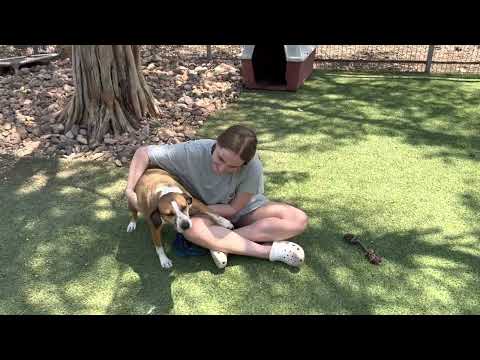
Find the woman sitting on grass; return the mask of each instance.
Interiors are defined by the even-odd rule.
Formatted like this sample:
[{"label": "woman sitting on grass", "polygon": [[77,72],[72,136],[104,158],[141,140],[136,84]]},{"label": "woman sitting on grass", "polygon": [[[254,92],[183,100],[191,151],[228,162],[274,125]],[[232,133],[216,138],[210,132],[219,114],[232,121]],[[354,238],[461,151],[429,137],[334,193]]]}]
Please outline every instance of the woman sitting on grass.
[{"label": "woman sitting on grass", "polygon": [[171,145],[153,145],[140,147],[135,153],[130,166],[127,187],[125,193],[130,203],[138,209],[136,196],[134,189],[139,179],[148,167],[159,167],[176,176],[192,195],[206,203],[211,210],[228,219],[236,226],[233,231],[219,226],[205,216],[192,216],[192,227],[184,233],[185,237],[194,244],[210,249],[216,265],[221,269],[227,265],[227,254],[243,255],[283,262],[296,268],[304,262],[304,250],[297,244],[286,240],[302,233],[307,228],[308,218],[304,212],[290,205],[269,201],[264,195],[263,167],[256,152],[257,138],[254,131],[241,125],[235,125],[224,131],[216,140],[204,139]]}]

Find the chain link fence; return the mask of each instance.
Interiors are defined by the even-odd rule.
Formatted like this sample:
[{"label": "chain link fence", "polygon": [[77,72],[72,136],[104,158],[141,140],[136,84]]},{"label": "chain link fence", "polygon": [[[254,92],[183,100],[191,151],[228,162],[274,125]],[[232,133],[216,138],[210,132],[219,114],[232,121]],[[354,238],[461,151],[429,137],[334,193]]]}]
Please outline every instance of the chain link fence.
[{"label": "chain link fence", "polygon": [[331,70],[366,71],[418,72],[437,73],[457,73],[480,74],[480,45],[364,45],[322,45],[317,48],[316,55],[315,68]]},{"label": "chain link fence", "polygon": [[[480,45],[319,45],[316,50],[315,65],[316,69],[347,71],[363,71],[414,72],[465,74],[480,74]],[[141,51],[146,58],[156,56],[161,58],[206,59],[237,61],[241,49],[240,45],[141,45]],[[59,46],[49,45],[34,48],[23,45],[19,46],[12,46],[0,45],[1,48],[10,48],[10,55],[15,56],[23,55],[27,52],[50,52],[57,51]],[[0,50],[0,57],[6,53]]]},{"label": "chain link fence", "polygon": [[[316,50],[315,69],[354,71],[367,71],[414,72],[441,73],[480,74],[480,45],[320,45]],[[239,45],[150,45],[156,52],[161,53],[165,56],[181,56],[185,58],[195,58],[237,60],[241,49]]]}]

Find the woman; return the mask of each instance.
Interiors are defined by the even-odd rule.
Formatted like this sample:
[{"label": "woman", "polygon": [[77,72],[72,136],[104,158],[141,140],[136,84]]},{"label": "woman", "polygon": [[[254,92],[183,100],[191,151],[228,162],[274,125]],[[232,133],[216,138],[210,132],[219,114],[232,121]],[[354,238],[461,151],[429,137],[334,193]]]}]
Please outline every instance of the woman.
[{"label": "woman", "polygon": [[303,249],[293,242],[283,241],[302,233],[306,228],[309,219],[303,211],[286,204],[268,201],[264,195],[263,168],[256,151],[257,139],[255,131],[240,125],[235,125],[222,132],[217,140],[203,139],[172,145],[155,145],[140,147],[135,153],[130,166],[127,187],[125,192],[128,200],[132,205],[138,208],[136,195],[134,191],[135,186],[145,170],[150,167],[159,167],[176,176],[193,196],[203,201],[216,213],[230,220],[235,226],[235,230],[228,230],[213,223],[208,217],[196,216],[192,218],[192,227],[184,233],[185,237],[194,244],[210,249],[214,260],[218,267],[222,268],[226,266],[228,254],[243,255],[283,262],[289,265],[298,267],[303,263],[304,257]]}]

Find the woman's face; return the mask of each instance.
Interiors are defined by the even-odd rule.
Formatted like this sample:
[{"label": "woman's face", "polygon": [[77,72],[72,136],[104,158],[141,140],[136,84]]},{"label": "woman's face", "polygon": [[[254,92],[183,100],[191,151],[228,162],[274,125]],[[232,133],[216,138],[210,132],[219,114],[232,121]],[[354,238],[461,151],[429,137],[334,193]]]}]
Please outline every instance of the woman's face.
[{"label": "woman's face", "polygon": [[221,175],[235,173],[239,171],[245,163],[238,154],[236,154],[230,150],[221,147],[217,144],[214,151],[212,155],[212,168],[213,172],[217,175]]}]

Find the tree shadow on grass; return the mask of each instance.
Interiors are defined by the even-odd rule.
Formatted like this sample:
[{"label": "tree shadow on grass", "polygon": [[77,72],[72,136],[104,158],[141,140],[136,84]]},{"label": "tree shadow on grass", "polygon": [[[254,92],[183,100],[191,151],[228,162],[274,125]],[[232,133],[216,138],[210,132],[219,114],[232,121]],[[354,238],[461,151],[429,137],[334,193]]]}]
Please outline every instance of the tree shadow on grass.
[{"label": "tree shadow on grass", "polygon": [[9,314],[168,314],[173,311],[172,282],[182,274],[203,271],[220,274],[209,256],[194,258],[177,258],[172,247],[174,232],[168,226],[163,238],[167,254],[174,263],[173,269],[162,269],[155,251],[148,228],[141,216],[136,232],[126,233],[129,215],[123,193],[127,177],[126,169],[93,162],[35,159],[27,157],[18,160],[14,166],[2,176],[0,184],[0,202],[5,209],[0,227],[0,260],[2,264],[0,271],[0,313]]},{"label": "tree shadow on grass", "polygon": [[[275,264],[236,257],[232,258],[229,266],[241,266],[248,277],[250,284],[262,284],[263,286],[251,285],[241,299],[231,307],[238,313],[341,314],[471,314],[480,312],[477,295],[480,290],[480,282],[475,274],[479,271],[478,255],[474,254],[475,245],[471,244],[462,249],[443,234],[443,229],[437,227],[413,228],[403,231],[374,230],[364,225],[361,219],[368,215],[350,208],[336,205],[328,199],[294,198],[288,200],[303,206],[313,222],[304,233],[295,239],[306,251],[306,265],[299,273],[292,276],[287,265]],[[384,263],[378,267],[370,264],[359,249],[344,241],[342,236],[347,232],[353,232],[361,237],[366,246],[374,248],[377,253],[385,258]],[[262,303],[259,298],[271,300]],[[259,299],[249,303],[247,299]]]},{"label": "tree shadow on grass", "polygon": [[[138,295],[145,285],[139,282],[129,266],[115,261],[114,255],[124,242],[132,242],[125,231],[128,215],[119,185],[126,177],[124,170],[93,163],[66,164],[56,160],[46,160],[23,158],[6,174],[7,180],[2,182],[0,194],[2,204],[7,210],[4,215],[5,222],[1,225],[1,255],[4,266],[0,280],[1,291],[1,313],[56,314],[102,313],[114,308],[119,312],[143,313],[153,298],[138,299]],[[158,287],[162,288],[162,297],[158,296],[161,312],[168,313],[172,307],[168,274],[159,272],[152,264],[151,270],[158,276]],[[150,259],[151,252],[144,248],[145,253],[137,254],[140,258]]]},{"label": "tree shadow on grass", "polygon": [[[171,228],[165,235],[166,251],[175,264],[173,270],[167,271],[161,269],[146,226],[141,219],[135,233],[126,233],[128,214],[122,194],[126,179],[126,170],[100,164],[76,163],[68,166],[58,161],[23,159],[7,174],[7,180],[0,183],[0,201],[6,211],[0,224],[0,260],[2,264],[0,279],[0,312],[8,314],[68,314],[91,313],[132,314],[167,314],[172,312],[175,299],[194,302],[196,293],[184,287],[183,292],[172,297],[172,283],[179,275],[207,270],[230,282],[222,283],[229,294],[221,300],[228,302],[225,308],[230,313],[275,313],[298,314],[341,313],[365,314],[386,313],[478,313],[477,296],[480,286],[476,276],[479,267],[474,244],[457,242],[465,238],[480,235],[475,227],[471,233],[445,237],[441,228],[415,228],[399,231],[368,227],[362,220],[367,216],[375,216],[375,209],[368,213],[343,206],[328,198],[297,197],[282,200],[298,204],[311,218],[309,229],[295,240],[305,248],[307,266],[295,273],[287,265],[233,255],[225,272],[217,270],[209,257],[177,258],[173,253]],[[357,233],[386,260],[379,268],[369,264],[358,250],[342,240],[344,232]],[[300,185],[310,177],[303,172],[292,173],[271,171],[267,174],[280,187],[294,180]],[[478,193],[470,192],[460,199],[467,210],[466,221],[479,217]]]},{"label": "tree shadow on grass", "polygon": [[[238,104],[223,112],[217,114],[213,117],[220,121],[211,123],[205,131],[214,137],[212,125],[216,133],[234,122],[247,124],[255,128],[260,138],[260,150],[285,151],[286,143],[290,152],[318,151],[322,152],[336,149],[340,146],[355,144],[363,140],[370,135],[394,137],[410,145],[431,146],[432,152],[429,156],[444,159],[457,158],[475,161],[480,161],[480,136],[475,129],[479,128],[478,108],[479,82],[466,79],[450,79],[441,77],[385,76],[365,75],[361,77],[343,74],[328,74],[317,70],[298,92],[244,91]],[[315,141],[305,142],[298,141],[298,136],[306,137],[315,135]],[[292,136],[296,136],[294,140],[288,141]]]}]

